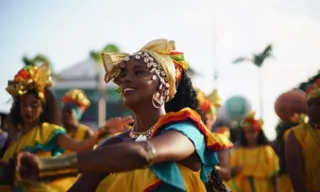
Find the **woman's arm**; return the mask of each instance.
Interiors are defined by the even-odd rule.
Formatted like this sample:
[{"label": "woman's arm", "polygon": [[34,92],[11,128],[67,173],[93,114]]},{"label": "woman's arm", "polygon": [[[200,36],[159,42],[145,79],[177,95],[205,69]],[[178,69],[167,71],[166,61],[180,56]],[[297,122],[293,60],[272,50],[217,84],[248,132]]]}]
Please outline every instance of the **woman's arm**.
[{"label": "woman's arm", "polygon": [[94,136],[95,132],[94,131],[91,127],[89,127],[86,133],[85,138],[86,139],[87,139]]},{"label": "woman's arm", "polygon": [[223,150],[218,153],[219,163],[218,169],[217,170],[219,171],[219,175],[221,176],[223,180],[227,181],[231,178],[230,167],[230,154],[229,150]]},{"label": "woman's arm", "polygon": [[[40,175],[45,175],[46,172],[50,171],[75,168],[84,173],[93,173],[102,174],[128,171],[143,168],[148,166],[152,163],[158,163],[168,161],[177,161],[185,159],[195,152],[195,148],[193,144],[186,136],[179,132],[172,130],[170,130],[147,141],[139,142],[127,142],[104,147],[103,148],[89,151],[81,152],[75,155],[71,155],[64,157],[52,159],[37,159],[40,171]],[[30,153],[25,158],[30,159]],[[23,161],[23,158],[19,161],[23,162]],[[25,167],[22,163],[21,167]]]},{"label": "woman's arm", "polygon": [[294,134],[292,130],[288,137],[285,144],[285,155],[287,166],[288,172],[290,176],[291,182],[293,186],[294,191],[299,192],[304,192],[306,191],[304,179],[304,165],[302,153],[302,148],[299,143]]},{"label": "woman's arm", "polygon": [[[105,178],[108,174],[109,173],[101,174],[97,174],[83,173],[68,191],[68,192],[87,191],[95,191],[96,189],[96,188],[103,178]],[[123,141],[122,137],[124,134],[121,135],[109,138],[102,142],[97,148],[98,149],[99,149],[106,146],[122,142]]]},{"label": "woman's arm", "polygon": [[186,136],[179,132],[175,131],[168,131],[145,142],[128,142],[105,147],[97,150],[78,153],[76,166],[80,172],[101,173],[119,172],[128,171],[141,168],[148,166],[150,162],[157,163],[168,161],[178,161],[186,158],[193,154],[195,151],[193,144]]},{"label": "woman's arm", "polygon": [[81,142],[79,142],[64,134],[61,134],[57,136],[57,143],[59,146],[68,150],[78,152],[87,150],[92,149],[93,146],[106,134],[113,133],[114,130],[120,131],[118,130],[124,131],[127,125],[133,122],[133,119],[130,115],[129,117],[119,118],[121,117],[111,119],[107,121],[105,126],[101,128],[92,136],[88,138]]}]

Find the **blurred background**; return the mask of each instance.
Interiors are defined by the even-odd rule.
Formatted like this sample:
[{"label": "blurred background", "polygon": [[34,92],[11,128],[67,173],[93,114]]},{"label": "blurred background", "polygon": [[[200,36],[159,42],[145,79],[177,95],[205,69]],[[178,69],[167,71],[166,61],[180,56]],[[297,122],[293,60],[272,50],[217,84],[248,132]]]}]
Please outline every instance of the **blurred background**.
[{"label": "blurred background", "polygon": [[[164,38],[175,40],[177,50],[184,52],[189,64],[194,86],[210,93],[214,88],[218,89],[225,105],[219,112],[220,122],[234,127],[248,110],[253,109],[264,118],[266,135],[271,139],[275,139],[275,129],[278,119],[274,111],[274,102],[280,94],[297,86],[320,69],[319,57],[320,31],[320,1],[312,0],[241,0],[227,0],[223,1],[211,0],[168,0],[154,1],[140,0],[130,1],[90,0],[47,1],[29,0],[0,0],[0,91],[0,104],[4,106],[11,98],[4,90],[9,79],[25,64],[45,61],[50,63],[56,84],[53,89],[59,100],[65,92],[71,88],[80,88],[86,91],[92,104],[83,117],[82,121],[95,127],[99,124],[99,115],[109,118],[130,113],[119,101],[119,95],[113,90],[117,87],[113,84],[106,85],[102,80],[103,70],[98,56],[101,51],[114,51],[135,52],[151,39]],[[261,61],[258,56],[263,56],[264,50],[269,54]],[[101,107],[104,103],[105,99],[108,104],[106,108]],[[268,49],[269,44],[273,49]]]}]

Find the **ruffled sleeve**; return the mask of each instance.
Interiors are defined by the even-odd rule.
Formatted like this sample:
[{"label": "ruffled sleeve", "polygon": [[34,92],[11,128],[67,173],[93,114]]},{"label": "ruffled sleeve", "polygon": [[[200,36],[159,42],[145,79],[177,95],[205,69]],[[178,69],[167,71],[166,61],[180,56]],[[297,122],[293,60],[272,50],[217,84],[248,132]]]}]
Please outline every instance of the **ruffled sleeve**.
[{"label": "ruffled sleeve", "polygon": [[36,153],[41,150],[46,152],[50,151],[53,157],[59,155],[63,153],[65,149],[64,149],[59,146],[58,147],[57,140],[58,136],[62,134],[66,134],[66,130],[63,128],[59,126],[52,124],[47,123],[43,123],[41,127],[36,131],[34,139],[34,143],[32,147],[30,145],[25,148],[25,150],[32,153]]},{"label": "ruffled sleeve", "polygon": [[201,175],[201,179],[205,182],[207,182],[208,176],[209,174],[212,170],[214,166],[218,164],[217,152],[216,152],[212,150],[207,150],[207,148],[204,136],[201,132],[196,126],[195,124],[190,121],[182,121],[184,122],[180,122],[174,123],[166,127],[161,131],[162,133],[171,130],[177,131],[185,135],[193,144],[195,148],[195,150],[200,159],[202,164]]}]

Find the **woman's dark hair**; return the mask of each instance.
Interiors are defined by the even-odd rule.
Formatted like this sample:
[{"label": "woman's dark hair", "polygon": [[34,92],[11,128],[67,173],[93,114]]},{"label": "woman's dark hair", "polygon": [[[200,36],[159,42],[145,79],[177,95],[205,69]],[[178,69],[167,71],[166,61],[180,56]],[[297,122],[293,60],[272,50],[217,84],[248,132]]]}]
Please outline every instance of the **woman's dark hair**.
[{"label": "woman's dark hair", "polygon": [[[263,130],[260,130],[258,134],[258,138],[257,138],[258,140],[257,145],[269,145],[270,143],[266,136],[265,135]],[[240,136],[239,142],[239,146],[245,147],[249,146],[248,145],[247,141],[244,135],[244,131],[242,127],[241,129],[239,137]]]},{"label": "woman's dark hair", "polygon": [[[199,107],[199,102],[197,98],[197,94],[192,85],[191,79],[188,77],[187,72],[183,69],[181,80],[178,86],[177,91],[173,99],[168,102],[165,106],[166,112],[176,112],[181,110],[182,109],[187,107],[195,111],[200,115],[203,122],[205,123],[206,121],[204,114],[202,112]],[[206,187],[208,192],[213,192],[215,188],[216,190],[220,192],[225,192],[227,191],[223,183],[222,179],[219,175],[218,171],[214,168],[210,175],[209,176],[209,181],[206,185]]]},{"label": "woman's dark hair", "polygon": [[[39,121],[40,125],[44,122],[51,123],[49,124],[61,125],[61,115],[60,117],[61,112],[58,105],[57,101],[52,91],[51,90],[46,88],[45,91],[45,96],[46,100],[42,107],[43,107],[43,111],[40,116]],[[17,97],[13,97],[13,102],[9,115],[9,120],[11,124],[14,128],[17,128],[19,124],[23,124],[23,120],[20,109],[20,98],[19,96]],[[30,90],[25,94],[32,94],[38,98],[40,99],[38,96],[37,92],[34,90]]]},{"label": "woman's dark hair", "polygon": [[184,108],[188,107],[189,108],[195,111],[200,115],[203,122],[205,123],[206,120],[204,115],[202,111],[200,110],[199,106],[199,102],[197,98],[197,94],[192,85],[191,79],[188,77],[187,72],[183,69],[181,76],[182,74],[181,80],[178,86],[177,91],[174,97],[170,101],[165,104],[165,108],[166,112],[177,112]]}]

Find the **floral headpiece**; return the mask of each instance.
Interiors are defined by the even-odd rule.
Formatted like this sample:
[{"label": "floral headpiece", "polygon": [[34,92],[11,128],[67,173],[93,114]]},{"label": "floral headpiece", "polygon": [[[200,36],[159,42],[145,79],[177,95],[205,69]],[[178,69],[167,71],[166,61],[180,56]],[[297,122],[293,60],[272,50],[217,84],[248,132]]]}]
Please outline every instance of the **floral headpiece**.
[{"label": "floral headpiece", "polygon": [[216,108],[220,108],[222,105],[221,97],[220,97],[217,89],[214,89],[212,93],[207,96],[206,97],[205,93],[198,89],[197,92],[197,99],[198,99],[200,103],[199,104],[200,109],[204,112],[202,113],[208,114],[206,113],[216,114]]},{"label": "floral headpiece", "polygon": [[261,130],[263,126],[263,122],[262,119],[256,119],[255,117],[255,113],[256,112],[252,111],[250,112],[246,115],[241,123],[241,127],[245,130],[248,131],[252,131],[252,130],[256,131],[260,131]]},{"label": "floral headpiece", "polygon": [[103,53],[102,56],[103,63],[106,71],[105,80],[107,83],[112,80],[119,85],[121,84],[119,77],[121,70],[130,59],[133,58],[137,60],[142,60],[147,66],[153,74],[152,80],[159,78],[161,83],[159,89],[155,95],[154,100],[160,105],[168,101],[173,98],[177,88],[178,83],[181,78],[181,73],[182,69],[187,69],[188,65],[184,58],[183,53],[174,51],[175,49],[175,45],[174,41],[169,41],[165,39],[159,39],[150,42],[137,52],[131,55],[127,53]]},{"label": "floral headpiece", "polygon": [[13,80],[8,81],[8,85],[6,89],[7,92],[14,97],[15,97],[26,94],[29,90],[33,90],[37,91],[39,98],[43,101],[41,102],[45,102],[45,88],[51,87],[53,85],[53,81],[51,80],[50,71],[48,64],[44,64],[38,67],[36,66],[27,66],[23,68],[15,75]]},{"label": "floral headpiece", "polygon": [[291,117],[290,118],[290,122],[293,123],[297,124],[306,123],[308,122],[308,117],[304,114],[303,113],[301,114],[296,113]]},{"label": "floral headpiece", "polygon": [[72,103],[84,109],[88,107],[90,105],[90,101],[88,99],[86,95],[82,90],[76,89],[72,89],[68,91],[62,99],[62,102],[65,103]]},{"label": "floral headpiece", "polygon": [[319,98],[320,96],[320,79],[317,79],[314,83],[309,85],[306,91],[308,101],[311,98]]}]

